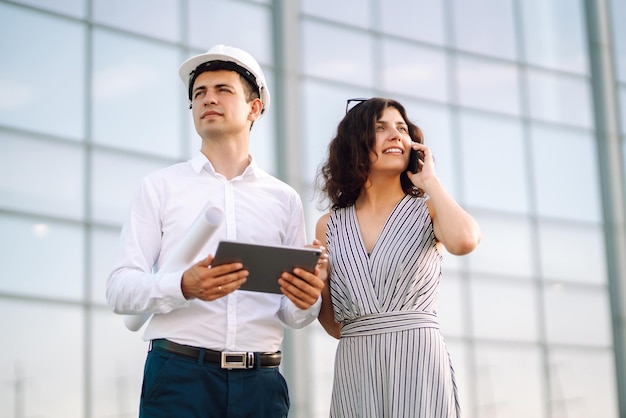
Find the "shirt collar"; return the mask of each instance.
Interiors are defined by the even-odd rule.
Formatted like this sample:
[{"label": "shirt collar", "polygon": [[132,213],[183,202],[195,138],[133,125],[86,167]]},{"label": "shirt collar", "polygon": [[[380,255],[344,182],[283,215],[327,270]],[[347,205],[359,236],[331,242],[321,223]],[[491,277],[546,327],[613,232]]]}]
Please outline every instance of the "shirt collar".
[{"label": "shirt collar", "polygon": [[[204,169],[209,173],[213,175],[221,175],[216,173],[214,167],[205,155],[201,151],[197,151],[194,155],[189,161],[194,171],[198,174]],[[253,156],[249,154],[250,163],[249,164],[241,175],[236,178],[245,178],[251,176],[255,177],[255,178],[260,176],[260,169],[256,161]]]}]

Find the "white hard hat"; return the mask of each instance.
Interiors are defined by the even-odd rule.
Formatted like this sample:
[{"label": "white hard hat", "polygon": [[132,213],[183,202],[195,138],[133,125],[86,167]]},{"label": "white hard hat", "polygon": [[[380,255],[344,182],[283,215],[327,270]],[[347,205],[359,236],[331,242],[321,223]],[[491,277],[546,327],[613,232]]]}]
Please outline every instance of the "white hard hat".
[{"label": "white hard hat", "polygon": [[270,96],[264,74],[258,62],[247,52],[237,48],[220,44],[214,46],[205,53],[187,59],[179,68],[179,74],[188,92],[193,86],[189,84],[194,80],[194,74],[196,70],[200,65],[214,61],[221,61],[234,63],[233,70],[238,72],[245,78],[258,87],[260,98],[263,104],[262,114],[269,108],[270,102]]}]

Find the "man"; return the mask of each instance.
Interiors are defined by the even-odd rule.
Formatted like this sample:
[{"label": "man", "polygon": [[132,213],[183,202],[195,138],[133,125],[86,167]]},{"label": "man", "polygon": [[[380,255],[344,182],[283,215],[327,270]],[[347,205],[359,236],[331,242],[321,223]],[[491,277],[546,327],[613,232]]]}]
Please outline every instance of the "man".
[{"label": "man", "polygon": [[[179,71],[188,93],[195,127],[202,140],[201,151],[190,160],[159,170],[144,179],[122,230],[115,264],[107,283],[107,299],[114,312],[123,314],[154,313],[144,332],[144,338],[152,344],[146,360],[140,406],[140,417],[287,417],[289,406],[287,386],[278,368],[284,327],[301,328],[317,318],[321,302],[322,279],[299,268],[278,278],[283,295],[238,290],[249,274],[239,263],[211,266],[217,244],[221,239],[272,245],[306,246],[304,218],[301,200],[292,188],[260,169],[249,153],[249,137],[252,126],[269,108],[270,98],[262,68],[248,52],[219,44],[203,54],[190,58],[182,64]],[[173,252],[201,210],[207,206],[221,208],[225,219],[206,245],[203,259],[183,271],[154,273]]]}]

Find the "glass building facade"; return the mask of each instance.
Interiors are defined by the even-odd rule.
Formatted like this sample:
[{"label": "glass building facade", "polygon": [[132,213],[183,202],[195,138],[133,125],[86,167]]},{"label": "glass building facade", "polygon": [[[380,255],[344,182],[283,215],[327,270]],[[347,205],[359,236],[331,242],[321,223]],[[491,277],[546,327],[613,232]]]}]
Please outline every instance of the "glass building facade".
[{"label": "glass building facade", "polygon": [[[147,344],[106,307],[104,289],[121,226],[140,179],[153,170],[188,158],[199,146],[177,70],[183,60],[222,42],[251,51],[264,68],[272,96],[272,109],[252,130],[251,151],[262,167],[295,187],[303,197],[310,240],[316,219],[323,213],[314,194],[315,175],[349,97],[387,96],[403,102],[436,156],[437,171],[446,188],[480,222],[484,240],[475,252],[465,257],[445,256],[439,308],[443,332],[453,359],[464,418],[626,418],[626,25],[626,3],[621,0],[177,0],[0,0],[0,336],[0,417],[135,417]],[[286,334],[282,369],[290,385],[293,418],[327,417],[336,343],[317,323]]]}]

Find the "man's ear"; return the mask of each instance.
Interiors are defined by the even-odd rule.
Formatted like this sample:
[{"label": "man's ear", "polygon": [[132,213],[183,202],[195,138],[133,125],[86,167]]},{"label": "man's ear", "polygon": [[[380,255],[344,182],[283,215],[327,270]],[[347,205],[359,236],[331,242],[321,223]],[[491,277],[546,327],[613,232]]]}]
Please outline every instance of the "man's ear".
[{"label": "man's ear", "polygon": [[255,98],[251,103],[251,109],[248,118],[250,120],[253,122],[257,120],[260,116],[263,108],[263,104],[262,102],[259,98]]}]

